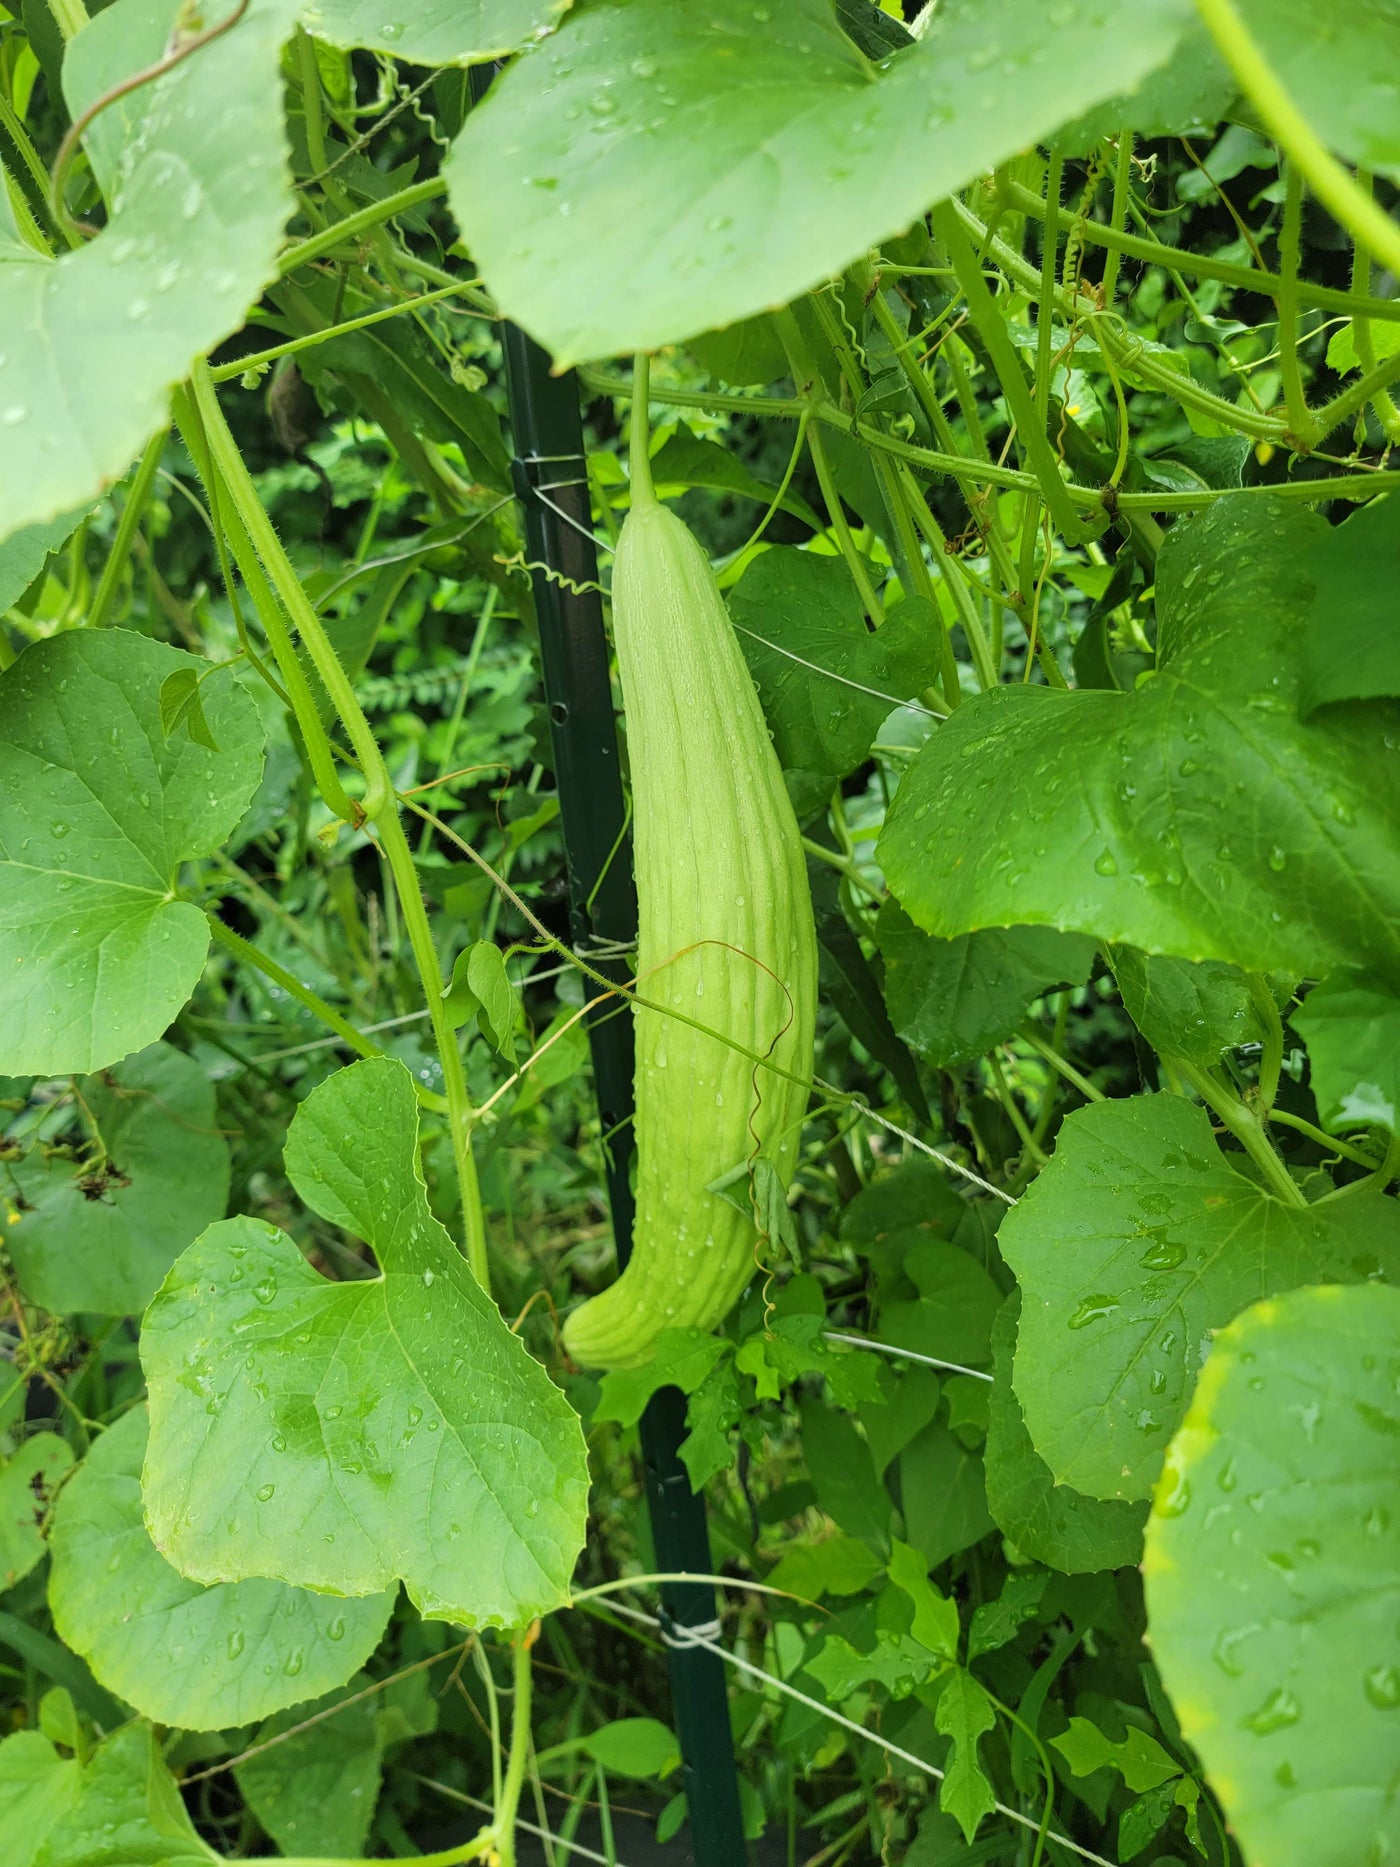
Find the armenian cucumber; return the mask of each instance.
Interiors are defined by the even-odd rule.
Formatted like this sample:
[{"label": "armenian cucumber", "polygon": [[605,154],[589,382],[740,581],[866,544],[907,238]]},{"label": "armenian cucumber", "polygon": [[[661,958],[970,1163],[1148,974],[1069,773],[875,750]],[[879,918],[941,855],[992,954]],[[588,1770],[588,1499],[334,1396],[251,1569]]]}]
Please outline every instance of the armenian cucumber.
[{"label": "armenian cucumber", "polygon": [[[669,1328],[711,1329],[723,1318],[756,1269],[754,1219],[707,1186],[729,1170],[763,1156],[786,1186],[793,1169],[812,1067],[817,971],[813,915],[798,827],[760,706],[709,562],[684,523],[655,499],[644,469],[633,467],[633,502],[618,543],[612,589],[613,626],[627,721],[639,917],[637,993],[659,1008],[635,1007],[637,1192],[633,1255],[617,1281],[568,1317],[563,1339],[576,1362],[606,1368],[634,1367],[651,1359],[659,1332]],[[781,1074],[725,1042],[726,1038],[778,1066]]]}]

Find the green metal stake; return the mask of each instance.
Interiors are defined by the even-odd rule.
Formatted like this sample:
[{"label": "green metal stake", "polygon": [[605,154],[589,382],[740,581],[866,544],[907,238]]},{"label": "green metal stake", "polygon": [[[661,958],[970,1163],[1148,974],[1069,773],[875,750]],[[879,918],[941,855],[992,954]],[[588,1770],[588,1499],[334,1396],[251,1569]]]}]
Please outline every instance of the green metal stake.
[{"label": "green metal stake", "polygon": [[[614,947],[636,941],[636,911],[605,636],[597,573],[577,385],[574,375],[550,376],[548,356],[516,327],[503,326],[516,488],[524,512],[569,879],[572,942],[609,978],[625,985],[631,972]],[[684,1642],[685,1629],[717,1633],[715,1594],[709,1582],[664,1585],[661,1612],[696,1867],[742,1867],[746,1856],[723,1667],[716,1655]],[[683,1395],[673,1387],[655,1394],[640,1424],[656,1562],[662,1571],[710,1573],[711,1557],[702,1498],[693,1493],[677,1450],[685,1431]],[[589,1020],[589,1036],[606,1153],[606,1175],[619,1262],[629,1256],[634,1210],[629,1174],[633,1145],[633,1038],[630,1018],[617,1015],[614,1000],[607,1015]],[[589,980],[584,987],[595,1000],[603,989]]]}]

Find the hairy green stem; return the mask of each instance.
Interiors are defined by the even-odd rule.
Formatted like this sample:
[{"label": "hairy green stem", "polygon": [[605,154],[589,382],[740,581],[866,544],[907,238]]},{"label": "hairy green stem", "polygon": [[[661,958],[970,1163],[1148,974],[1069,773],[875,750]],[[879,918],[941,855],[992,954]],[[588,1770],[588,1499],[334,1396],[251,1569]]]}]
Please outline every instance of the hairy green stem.
[{"label": "hairy green stem", "polygon": [[1279,238],[1281,288],[1277,299],[1281,380],[1291,434],[1300,449],[1307,451],[1316,438],[1312,417],[1308,409],[1298,356],[1298,299],[1297,290],[1301,245],[1302,177],[1296,165],[1289,162],[1286,171],[1284,209]]},{"label": "hairy green stem", "polygon": [[515,1834],[516,1818],[530,1750],[531,1732],[532,1670],[530,1632],[524,1632],[516,1641],[513,1651],[513,1690],[510,1745],[505,1774],[493,1818],[496,1852],[501,1867],[515,1867]]},{"label": "hairy green stem", "polygon": [[[371,230],[400,214],[446,193],[446,183],[444,177],[437,176],[409,186],[337,222],[284,250],[277,260],[278,276],[283,276]],[[444,275],[439,277],[438,283],[451,282]]]},{"label": "hairy green stem", "polygon": [[628,464],[633,506],[655,502],[656,497],[650,465],[649,391],[650,373],[650,358],[644,353],[638,353],[634,359],[629,432]]},{"label": "hairy green stem", "polygon": [[328,634],[288,558],[225,419],[206,364],[201,363],[191,374],[192,392],[202,420],[212,462],[232,501],[281,603],[293,623],[359,759],[366,786],[358,815],[373,821],[394,807],[392,785],[379,747]]},{"label": "hairy green stem", "polygon": [[251,370],[260,370],[283,357],[431,304],[453,295],[454,288],[448,287],[421,294],[352,319],[301,336],[265,350],[248,355],[234,362],[211,369],[210,376],[215,383],[241,377]]},{"label": "hairy green stem", "polygon": [[[1239,265],[1177,247],[1156,238],[1133,234],[1102,223],[1086,221],[1080,230],[1085,241],[1128,258],[1276,298],[1281,286],[1280,276],[1263,268]],[[1382,322],[1400,322],[1400,299],[1380,299],[1300,280],[1298,290],[1303,302],[1351,316],[1362,316]],[[998,194],[1006,206],[1037,219],[1045,217],[1047,203],[1015,179],[999,177]]]},{"label": "hairy green stem", "polygon": [[[180,430],[206,488],[215,520],[215,540],[232,600],[232,583],[224,563],[223,544],[225,537],[261,621],[286,691],[286,698],[296,720],[319,794],[333,814],[350,823],[356,820],[358,808],[343,790],[334,762],[334,754],[302,664],[285,621],[242,520],[240,507],[234,499],[221,498],[222,476],[211,456],[200,410],[184,390],[176,390],[174,405]],[[240,627],[240,636],[251,659],[255,659],[243,631]]]},{"label": "hairy green stem", "polygon": [[[1134,131],[1126,125],[1119,133],[1109,225],[1110,232],[1121,233],[1125,225],[1131,189],[1131,174],[1134,145]],[[1110,246],[1106,251],[1104,269],[1100,285],[1100,295],[1105,308],[1112,309],[1122,255],[1120,249]],[[1080,231],[1081,241],[1087,238],[1091,226],[1086,217]]]},{"label": "hairy green stem", "polygon": [[472,1144],[473,1115],[457,1033],[446,1012],[440,968],[418,874],[397,808],[385,811],[373,825],[389,867],[423,989],[442,1068],[448,1113],[447,1117],[462,1206],[465,1248],[468,1264],[484,1290],[490,1288],[484,1217]]},{"label": "hairy green stem", "polygon": [[[1369,377],[1377,365],[1370,320],[1364,316],[1356,316],[1352,322],[1353,336],[1357,359],[1365,376]],[[1387,441],[1393,443],[1400,440],[1400,413],[1387,389],[1379,386],[1371,398]],[[1351,285],[1354,293],[1362,297],[1368,295],[1371,267],[1371,255],[1362,241],[1353,240]],[[1373,181],[1369,171],[1357,169],[1357,183],[1370,195],[1373,191]]]},{"label": "hairy green stem", "polygon": [[111,547],[88,612],[87,625],[97,629],[104,624],[129,557],[135,533],[148,501],[158,470],[168,431],[163,427],[152,439],[141,458],[127,495]]},{"label": "hairy green stem", "polygon": [[1025,379],[1022,366],[1000,310],[986,286],[979,257],[952,202],[944,202],[931,211],[931,225],[951,259],[970,318],[986,348],[1006,400],[1008,413],[1017,428],[1020,444],[1039,490],[1061,533],[1070,543],[1081,543],[1089,533],[1074,506]]},{"label": "hairy green stem", "polygon": [[1262,1106],[1266,1111],[1271,1109],[1277,1097],[1285,1046],[1285,1036],[1278,1008],[1266,977],[1257,973],[1248,973],[1247,980],[1251,1002],[1264,1032],[1262,1052],[1259,1067],[1257,1095]]},{"label": "hairy green stem", "polygon": [[[815,423],[808,428],[808,446],[833,533],[862,605],[877,627],[884,621],[884,611],[869,575],[867,564],[855,546],[819,431]],[[819,415],[826,400],[825,389],[791,309],[785,309],[773,314],[800,400],[809,401]]]}]

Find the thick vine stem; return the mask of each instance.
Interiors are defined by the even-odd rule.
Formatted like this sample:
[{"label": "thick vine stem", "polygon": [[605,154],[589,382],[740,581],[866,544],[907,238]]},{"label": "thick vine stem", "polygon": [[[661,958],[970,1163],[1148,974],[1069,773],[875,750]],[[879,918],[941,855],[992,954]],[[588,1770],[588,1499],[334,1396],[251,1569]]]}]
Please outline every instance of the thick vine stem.
[{"label": "thick vine stem", "polygon": [[[273,584],[281,604],[295,624],[315,668],[349,736],[366,780],[365,798],[355,813],[360,821],[368,820],[388,864],[419,974],[443,1072],[449,1130],[461,1202],[466,1256],[477,1281],[489,1291],[489,1272],[483,1211],[471,1141],[474,1119],[458,1039],[445,1010],[441,972],[416,869],[399,814],[399,805],[380,748],[336,651],[288,559],[220,409],[207,363],[199,364],[191,381],[214,473],[230,495],[237,516]],[[301,671],[295,655],[289,663]]]},{"label": "thick vine stem", "polygon": [[1207,1071],[1181,1058],[1164,1058],[1196,1091],[1207,1106],[1238,1141],[1259,1169],[1268,1191],[1286,1205],[1304,1208],[1308,1202],[1270,1141],[1263,1122],[1247,1105]]},{"label": "thick vine stem", "polygon": [[951,202],[944,202],[932,210],[929,224],[950,258],[971,321],[985,345],[1002,390],[1035,484],[1062,535],[1071,543],[1083,543],[1091,531],[1076,510],[1060,470],[1060,464],[1037,417],[1036,403],[1001,313],[987,288],[978,257]]},{"label": "thick vine stem", "polygon": [[[884,611],[870,578],[865,561],[855,546],[818,428],[813,423],[808,430],[808,447],[835,538],[863,606],[877,627],[884,621]],[[798,394],[818,404],[825,398],[818,374],[791,309],[784,309],[775,314],[775,320]]]},{"label": "thick vine stem", "polygon": [[325,627],[311,603],[284,550],[226,422],[206,362],[196,365],[191,377],[194,399],[202,419],[213,465],[231,495],[246,530],[282,604],[301,637],[314,668],[348,734],[364,775],[366,787],[360,806],[361,817],[372,821],[393,806],[393,789],[383,757]]}]

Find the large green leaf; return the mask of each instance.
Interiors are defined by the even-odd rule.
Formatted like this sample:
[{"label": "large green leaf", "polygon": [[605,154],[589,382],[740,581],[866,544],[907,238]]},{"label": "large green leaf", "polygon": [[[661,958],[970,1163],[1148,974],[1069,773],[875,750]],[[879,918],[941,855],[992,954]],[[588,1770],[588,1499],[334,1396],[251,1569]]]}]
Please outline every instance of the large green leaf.
[{"label": "large green leaf", "polygon": [[100,1069],[158,1037],[188,997],[202,968],[210,937],[203,913],[177,897],[179,864],[214,849],[238,821],[256,786],[262,763],[262,732],[256,708],[230,671],[210,673],[201,688],[205,711],[221,750],[213,753],[181,734],[166,740],[160,724],[159,691],[165,677],[181,667],[208,668],[192,656],[130,632],[69,632],[31,646],[0,679],[0,1053],[9,1072],[51,1075]]},{"label": "large green leaf", "polygon": [[1021,1555],[1068,1573],[1087,1573],[1135,1564],[1141,1553],[1146,1504],[1090,1498],[1056,1481],[1032,1444],[1011,1380],[1021,1299],[1017,1291],[1005,1303],[993,1328],[994,1383],[991,1392],[984,1458],[987,1502],[992,1519]]},{"label": "large green leaf", "polygon": [[54,1432],[39,1432],[24,1440],[0,1469],[0,1592],[18,1582],[37,1565],[45,1552],[43,1522],[57,1484],[72,1463],[72,1453],[67,1441]]},{"label": "large green leaf", "polygon": [[67,1645],[85,1658],[99,1681],[153,1721],[199,1731],[247,1723],[343,1683],[375,1649],[392,1612],[394,1592],[346,1602],[262,1578],[205,1587],[181,1577],[154,1547],[143,1521],[140,1476],[147,1443],[146,1409],[137,1407],[101,1436],[62,1494],[52,1527],[49,1599],[56,1629]]},{"label": "large green leaf", "polygon": [[278,1229],[247,1217],[215,1224],[177,1262],[146,1314],[140,1345],[151,1393],[151,1443],[145,1470],[146,1513],[157,1547],[186,1575],[206,1583],[262,1575],[343,1594],[368,1594],[401,1577],[425,1616],[515,1626],[567,1599],[572,1566],[583,1541],[587,1475],[581,1428],[566,1400],[507,1327],[430,1209],[417,1165],[417,1115],[411,1076],[402,1064],[382,1057],[343,1069],[312,1092],[292,1120],[285,1170],[308,1207],[372,1245],[381,1275],[347,1283],[329,1284]]},{"label": "large green leaf", "polygon": [[[0,537],[91,499],[120,474],[167,417],[169,391],[198,357],[239,326],[248,306],[274,274],[277,249],[292,206],[278,56],[294,15],[292,0],[253,0],[231,31],[102,112],[86,141],[107,195],[108,223],[97,236],[53,261],[0,255],[0,435]],[[117,0],[74,38],[64,60],[64,87],[72,113],[160,55],[180,8],[176,0]]]},{"label": "large green leaf", "polygon": [[866,758],[881,722],[900,704],[928,684],[939,667],[941,621],[931,606],[918,601],[897,606],[879,631],[869,632],[848,571],[839,559],[777,546],[754,559],[727,600],[739,641],[760,696],[782,766],[817,773],[833,780],[847,775]]},{"label": "large green leaf", "polygon": [[1322,20],[1307,0],[1238,0],[1241,14],[1271,66],[1324,140],[1355,164],[1377,171],[1400,172],[1400,125],[1394,104],[1400,88],[1400,7],[1395,0],[1364,0]]},{"label": "large green leaf", "polygon": [[1301,1290],[1249,1310],[1217,1338],[1170,1454],[1148,1526],[1144,1571],[1152,1648],[1186,1737],[1197,1748],[1251,1867],[1360,1867],[1400,1859],[1400,1803],[1395,1793],[1400,1684],[1400,1294],[1389,1288]]},{"label": "large green leaf", "polygon": [[949,940],[928,936],[910,920],[896,901],[888,900],[881,909],[874,930],[885,964],[885,997],[895,1031],[930,1063],[942,1069],[972,1060],[1013,1034],[1035,998],[1055,984],[1083,984],[1094,960],[1094,941],[1044,926],[981,930]]},{"label": "large green leaf", "polygon": [[1292,1021],[1307,1042],[1311,1083],[1323,1122],[1333,1131],[1377,1123],[1396,1133],[1400,1094],[1400,997],[1361,975],[1341,973],[1313,988]]},{"label": "large green leaf", "polygon": [[[364,1698],[303,1731],[283,1736],[315,1713],[323,1712],[344,1694],[336,1693],[316,1704],[305,1703],[269,1719],[252,1739],[255,1753],[234,1770],[240,1792],[266,1831],[287,1856],[304,1855],[311,1850],[321,1857],[352,1858],[363,1854],[379,1791],[383,1742],[377,1698]],[[362,1674],[346,1688],[352,1696],[371,1682]],[[255,1748],[280,1738],[263,1751]]]},{"label": "large green leaf", "polygon": [[1151,1493],[1168,1441],[1182,1418],[1211,1336],[1250,1303],[1303,1284],[1359,1282],[1374,1276],[1400,1277],[1400,1202],[1361,1192],[1308,1207],[1284,1205],[1230,1167],[1215,1145],[1205,1111],[1181,1098],[1165,1094],[1090,1105],[1067,1117],[1051,1161],[1001,1226],[998,1241],[1024,1292],[1013,1379],[1032,1441],[1058,1481],[1098,1498],[1141,1498]]},{"label": "large green leaf", "polygon": [[76,1761],[61,1758],[48,1738],[37,1731],[17,1731],[0,1741],[0,1830],[7,1838],[7,1867],[29,1867],[49,1830],[71,1804],[79,1788],[80,1767]]},{"label": "large green leaf", "polygon": [[946,937],[989,926],[1041,921],[1157,952],[1315,977],[1340,965],[1400,967],[1400,788],[1393,779],[1392,724],[1379,708],[1324,712],[1305,725],[1297,714],[1305,608],[1312,598],[1299,561],[1325,522],[1271,501],[1237,494],[1170,532],[1158,562],[1159,670],[1134,693],[1070,692],[1016,683],[968,700],[928,742],[901,785],[877,849],[892,890],[918,925]]},{"label": "large green leaf", "polygon": [[969,0],[936,9],[921,41],[877,68],[839,30],[830,0],[787,0],[773,7],[740,0],[659,7],[651,0],[601,0],[565,17],[559,32],[512,67],[469,120],[446,165],[451,201],[468,245],[504,309],[565,363],[663,345],[781,304],[838,271],[927,208],[1100,99],[1128,88],[1170,52],[1187,11],[1173,0],[1091,0],[1053,14],[1036,0]]},{"label": "large green leaf", "polygon": [[56,1820],[34,1857],[33,1867],[203,1867],[219,1858],[197,1835],[150,1726],[139,1720],[123,1727],[101,1744],[83,1770],[76,1796]]},{"label": "large green leaf", "polygon": [[1392,497],[1374,501],[1339,526],[1321,531],[1304,554],[1300,565],[1314,592],[1306,613],[1301,704],[1305,715],[1323,704],[1350,699],[1400,695],[1400,642],[1394,608],[1396,581],[1400,574],[1400,502]]},{"label": "large green leaf", "polygon": [[204,1071],[181,1051],[159,1043],[100,1074],[84,1079],[78,1093],[107,1150],[100,1185],[86,1157],[77,1161],[50,1155],[39,1145],[10,1168],[25,1205],[4,1238],[26,1296],[52,1312],[140,1313],[181,1250],[225,1211],[230,1178],[229,1149],[219,1130],[214,1089]]}]

